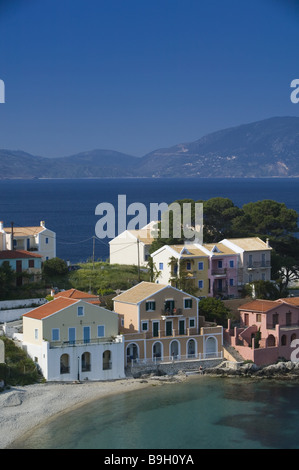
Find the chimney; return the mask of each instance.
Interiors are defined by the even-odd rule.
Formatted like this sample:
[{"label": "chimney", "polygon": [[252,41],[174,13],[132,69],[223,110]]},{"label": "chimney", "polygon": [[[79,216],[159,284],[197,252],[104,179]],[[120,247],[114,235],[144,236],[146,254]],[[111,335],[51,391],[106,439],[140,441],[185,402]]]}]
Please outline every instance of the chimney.
[{"label": "chimney", "polygon": [[266,240],[266,244],[268,248],[270,248],[269,239],[268,237]]},{"label": "chimney", "polygon": [[2,233],[4,226],[4,225],[3,221],[0,221],[0,230]]},{"label": "chimney", "polygon": [[40,221],[40,226],[44,228],[45,228],[45,221]]}]

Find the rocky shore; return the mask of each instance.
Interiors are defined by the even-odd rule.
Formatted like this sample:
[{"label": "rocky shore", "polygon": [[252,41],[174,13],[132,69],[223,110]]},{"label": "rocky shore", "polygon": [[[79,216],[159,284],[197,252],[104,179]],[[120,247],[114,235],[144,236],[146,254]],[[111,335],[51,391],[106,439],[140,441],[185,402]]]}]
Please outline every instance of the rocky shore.
[{"label": "rocky shore", "polygon": [[205,375],[221,377],[251,377],[272,379],[285,379],[294,380],[299,379],[299,362],[294,362],[289,361],[285,362],[278,362],[278,363],[266,366],[258,366],[253,363],[245,363],[238,366],[231,366],[227,363],[213,368],[207,369],[204,371]]}]

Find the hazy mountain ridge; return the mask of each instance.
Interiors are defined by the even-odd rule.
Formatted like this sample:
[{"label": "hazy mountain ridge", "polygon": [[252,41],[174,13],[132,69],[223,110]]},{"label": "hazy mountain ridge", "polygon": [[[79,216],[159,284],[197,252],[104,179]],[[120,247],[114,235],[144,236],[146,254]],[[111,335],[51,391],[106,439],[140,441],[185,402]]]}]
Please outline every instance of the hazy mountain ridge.
[{"label": "hazy mountain ridge", "polygon": [[167,148],[158,149],[140,158],[111,150],[92,150],[64,157],[50,158],[34,156],[22,151],[0,150],[0,178],[72,178],[95,177],[263,177],[276,177],[299,176],[299,117],[278,117],[213,132],[193,142],[180,144]]}]

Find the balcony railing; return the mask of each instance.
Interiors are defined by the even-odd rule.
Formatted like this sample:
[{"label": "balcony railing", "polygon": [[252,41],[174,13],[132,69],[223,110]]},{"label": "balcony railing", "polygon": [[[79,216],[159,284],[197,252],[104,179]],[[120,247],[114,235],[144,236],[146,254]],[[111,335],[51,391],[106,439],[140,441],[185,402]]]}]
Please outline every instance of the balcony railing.
[{"label": "balcony railing", "polygon": [[49,342],[50,346],[50,349],[57,348],[69,347],[73,347],[85,345],[91,345],[106,344],[108,345],[117,342],[121,342],[120,336],[115,338],[96,338],[88,340],[84,340],[68,341],[55,341]]},{"label": "balcony railing", "polygon": [[164,316],[182,316],[183,314],[183,312],[181,308],[162,308],[161,311],[161,315]]},{"label": "balcony railing", "polygon": [[270,261],[263,261],[265,262],[259,261],[255,261],[253,262],[248,262],[247,264],[247,268],[250,269],[264,268],[268,268],[272,266],[271,265]]}]

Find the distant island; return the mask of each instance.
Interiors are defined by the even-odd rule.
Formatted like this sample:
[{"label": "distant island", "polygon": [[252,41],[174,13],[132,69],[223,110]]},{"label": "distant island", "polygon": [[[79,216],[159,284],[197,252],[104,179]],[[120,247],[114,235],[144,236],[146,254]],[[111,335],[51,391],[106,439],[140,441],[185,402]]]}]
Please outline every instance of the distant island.
[{"label": "distant island", "polygon": [[82,178],[117,177],[171,177],[248,177],[252,178],[263,177],[299,177],[299,117],[274,117],[265,120],[221,130],[207,135],[191,143],[181,143],[169,148],[158,149],[144,156],[138,157],[111,150],[93,150],[79,153],[74,155],[56,158],[49,158],[32,155],[23,151],[0,149],[0,178],[4,179],[31,178]]}]

